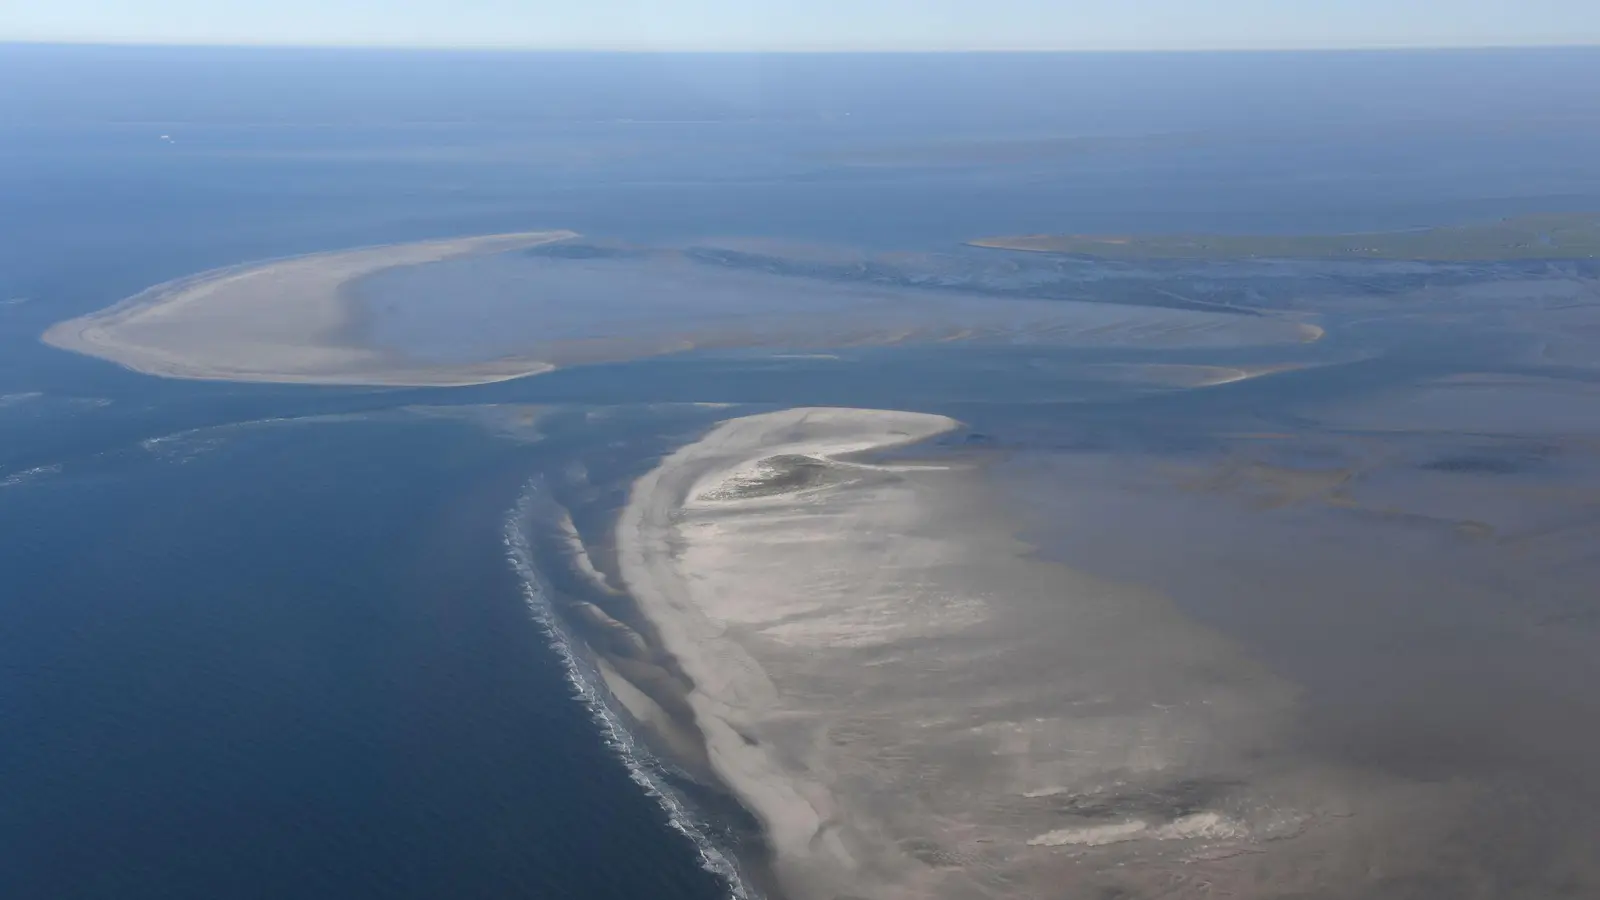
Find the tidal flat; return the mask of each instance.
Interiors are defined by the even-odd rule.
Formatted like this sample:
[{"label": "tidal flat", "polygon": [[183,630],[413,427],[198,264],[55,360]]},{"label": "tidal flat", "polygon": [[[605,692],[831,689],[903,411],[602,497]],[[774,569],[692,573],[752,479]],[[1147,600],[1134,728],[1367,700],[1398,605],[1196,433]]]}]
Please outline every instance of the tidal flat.
[{"label": "tidal flat", "polygon": [[[1533,437],[1418,429],[1351,430],[1332,423],[1271,432],[1237,431],[1242,415],[1196,409],[1155,430],[1137,407],[1215,391],[1266,391],[1262,380],[1123,400],[1127,413],[1053,422],[978,411],[966,422],[935,413],[840,408],[734,409],[630,483],[614,526],[589,528],[573,553],[613,614],[581,613],[615,698],[663,753],[750,812],[760,836],[743,845],[749,865],[778,897],[1208,897],[1536,897],[1600,887],[1590,852],[1597,785],[1582,749],[1600,711],[1577,687],[1599,675],[1590,508],[1600,494],[1600,439],[1579,433]],[[1277,426],[1349,404],[1278,398],[1250,413]]]},{"label": "tidal flat", "polygon": [[[1600,793],[1581,750],[1600,713],[1578,686],[1600,677],[1593,508],[1600,495],[1600,296],[1594,263],[1566,261],[1098,260],[960,249],[881,253],[745,239],[644,246],[561,232],[494,238],[460,252],[410,244],[379,266],[359,256],[314,305],[338,312],[339,353],[307,363],[270,290],[233,295],[225,276],[204,277],[205,299],[161,308],[182,286],[98,315],[114,326],[128,309],[160,314],[164,376],[460,387],[467,397],[568,395],[591,379],[642,377],[697,404],[655,438],[655,454],[603,474],[581,435],[612,414],[603,408],[478,413],[482,425],[516,441],[560,433],[575,455],[538,477],[557,490],[533,512],[554,580],[552,607],[586,646],[596,694],[671,767],[671,784],[717,819],[752,887],[795,900],[870,897],[1540,898],[1600,890],[1588,849]],[[106,340],[74,347],[139,369]],[[226,347],[232,371],[204,365]]]}]

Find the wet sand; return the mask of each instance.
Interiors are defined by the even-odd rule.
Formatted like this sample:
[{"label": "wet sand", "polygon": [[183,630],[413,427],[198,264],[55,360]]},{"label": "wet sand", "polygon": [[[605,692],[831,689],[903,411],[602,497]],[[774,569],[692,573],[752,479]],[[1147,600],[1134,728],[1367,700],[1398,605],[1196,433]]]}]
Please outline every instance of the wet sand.
[{"label": "wet sand", "polygon": [[1323,763],[1294,749],[1298,688],[1257,663],[1235,642],[1189,619],[1158,592],[1094,577],[1032,555],[972,464],[871,463],[851,454],[911,443],[958,427],[944,416],[873,410],[795,409],[727,421],[638,481],[617,528],[618,563],[625,586],[693,687],[687,699],[713,772],[763,824],[777,881],[792,900],[847,897],[1242,896],[1362,896],[1361,873],[1377,866],[1404,873],[1406,854],[1464,801],[1452,785],[1413,785]]},{"label": "wet sand", "polygon": [[[1345,817],[1275,844],[1259,858],[1292,861],[1261,887],[1265,896],[1393,898],[1472,897],[1490,899],[1600,896],[1600,861],[1592,851],[1600,826],[1600,780],[1592,763],[1600,706],[1585,687],[1600,677],[1600,629],[1594,601],[1597,461],[1592,434],[1554,433],[1566,413],[1557,405],[1540,433],[1453,433],[1443,428],[1462,419],[1460,400],[1425,383],[1364,407],[1384,417],[1381,430],[1226,436],[1205,451],[1019,452],[988,472],[1044,557],[1163,590],[1189,615],[1225,632],[1252,657],[1300,687],[1287,758],[1293,771],[1337,785],[1349,803]],[[1327,855],[1309,893],[1290,890],[1313,872],[1305,848],[1319,844]],[[1511,398],[1517,428],[1528,428],[1537,409],[1526,395]],[[1404,399],[1412,427],[1402,431],[1384,408]],[[1348,423],[1355,412],[1340,402],[1322,408]]]},{"label": "wet sand", "polygon": [[356,280],[389,269],[532,246],[575,237],[570,231],[550,231],[493,235],[336,251],[210,271],[158,285],[104,310],[56,324],[46,331],[41,340],[61,349],[109,360],[132,370],[168,378],[318,384],[446,386],[490,383],[548,370],[551,366],[538,359],[512,358],[449,366],[420,364],[366,345],[355,333],[359,314],[345,288]]}]

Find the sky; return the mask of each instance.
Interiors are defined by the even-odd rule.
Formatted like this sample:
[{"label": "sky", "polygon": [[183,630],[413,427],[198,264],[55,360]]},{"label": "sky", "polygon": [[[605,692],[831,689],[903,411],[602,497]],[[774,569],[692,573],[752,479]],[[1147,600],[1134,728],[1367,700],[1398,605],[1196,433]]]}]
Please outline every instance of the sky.
[{"label": "sky", "polygon": [[667,50],[749,51],[880,50],[1152,50],[1424,47],[1600,44],[1600,0],[0,0],[0,41]]}]

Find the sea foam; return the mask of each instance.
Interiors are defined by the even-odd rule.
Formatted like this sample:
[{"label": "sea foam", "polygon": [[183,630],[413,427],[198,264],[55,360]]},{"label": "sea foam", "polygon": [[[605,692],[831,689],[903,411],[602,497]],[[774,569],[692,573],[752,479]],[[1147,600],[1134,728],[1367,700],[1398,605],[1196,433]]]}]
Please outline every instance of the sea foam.
[{"label": "sea foam", "polygon": [[623,762],[632,780],[662,807],[672,828],[687,837],[697,849],[702,868],[720,878],[727,886],[732,900],[761,900],[760,895],[745,882],[732,858],[712,840],[705,825],[695,814],[689,803],[666,779],[667,766],[644,747],[630,731],[585,644],[569,631],[550,600],[551,590],[535,564],[529,527],[540,507],[548,503],[541,478],[528,481],[514,506],[506,515],[503,537],[508,560],[520,577],[525,604],[560,658],[575,696],[589,711],[607,744]]}]

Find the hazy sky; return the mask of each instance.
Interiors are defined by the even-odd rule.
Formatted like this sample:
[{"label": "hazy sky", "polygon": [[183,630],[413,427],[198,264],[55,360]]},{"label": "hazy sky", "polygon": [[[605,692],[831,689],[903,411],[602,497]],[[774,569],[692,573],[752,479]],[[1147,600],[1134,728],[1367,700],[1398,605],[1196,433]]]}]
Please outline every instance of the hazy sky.
[{"label": "hazy sky", "polygon": [[1600,0],[0,0],[0,40],[142,42],[741,50],[762,49],[1167,49],[1600,44]]}]

